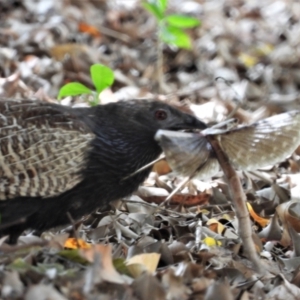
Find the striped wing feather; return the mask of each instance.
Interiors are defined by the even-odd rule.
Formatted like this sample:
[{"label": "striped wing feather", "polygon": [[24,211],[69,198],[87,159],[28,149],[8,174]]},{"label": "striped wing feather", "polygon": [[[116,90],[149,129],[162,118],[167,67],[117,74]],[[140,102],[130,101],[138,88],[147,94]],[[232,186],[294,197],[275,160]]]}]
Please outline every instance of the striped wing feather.
[{"label": "striped wing feather", "polygon": [[82,180],[80,172],[85,161],[85,154],[93,135],[84,124],[69,113],[70,108],[60,108],[59,106],[45,103],[28,100],[6,100],[0,102],[0,200],[4,200],[21,196],[28,197],[48,197],[60,194],[72,188]]},{"label": "striped wing feather", "polygon": [[296,149],[300,143],[300,111],[291,111],[291,112],[280,114],[257,122],[251,125],[238,128],[219,135],[218,138],[223,149],[234,166],[239,169],[246,170],[253,170],[277,163],[278,162],[282,161]]},{"label": "striped wing feather", "polygon": [[212,135],[217,137],[221,146],[231,162],[237,169],[246,170],[255,170],[282,161],[296,149],[300,143],[300,111],[291,111],[291,112],[280,114],[257,122],[251,125],[245,126],[243,125],[238,128],[225,131],[221,133],[217,130],[210,129],[203,131],[204,136],[197,134],[159,130],[156,136],[164,151],[167,160],[173,170],[177,173],[184,176],[196,176],[202,178],[209,177],[215,174],[219,168],[217,160],[214,156],[210,146],[204,135]]}]

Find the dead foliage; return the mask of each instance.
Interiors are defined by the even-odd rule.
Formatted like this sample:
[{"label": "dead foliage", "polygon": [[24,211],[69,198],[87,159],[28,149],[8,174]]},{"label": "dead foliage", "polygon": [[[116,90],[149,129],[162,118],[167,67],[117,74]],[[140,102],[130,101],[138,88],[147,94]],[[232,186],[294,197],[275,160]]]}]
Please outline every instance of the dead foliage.
[{"label": "dead foliage", "polygon": [[[233,208],[227,183],[220,172],[206,180],[192,179],[172,198],[168,206],[159,205],[184,179],[171,172],[166,164],[155,165],[155,170],[135,195],[113,204],[110,211],[99,211],[70,227],[54,229],[38,237],[27,231],[16,246],[6,245],[4,237],[0,239],[0,283],[2,299],[144,299],[244,299],[300,299],[300,203],[299,150],[277,164],[253,171],[238,171],[246,197],[256,251],[267,272],[262,277],[253,269],[240,238],[236,214]],[[89,76],[89,67],[95,63],[105,64],[114,70],[116,81],[110,90],[104,91],[102,103],[137,97],[153,97],[181,105],[208,123],[213,124],[235,117],[242,124],[249,124],[276,114],[300,108],[298,91],[300,83],[299,59],[300,3],[296,1],[232,1],[170,1],[169,12],[191,15],[201,20],[201,26],[189,31],[194,46],[190,52],[165,45],[163,50],[164,60],[163,70],[168,91],[163,96],[156,93],[157,86],[155,64],[157,57],[156,22],[143,8],[139,1],[73,0],[48,1],[17,0],[0,2],[0,96],[17,98],[32,97],[55,102],[60,86],[71,81],[79,81],[92,89],[92,82]],[[61,100],[63,105],[86,105],[80,96]]]}]

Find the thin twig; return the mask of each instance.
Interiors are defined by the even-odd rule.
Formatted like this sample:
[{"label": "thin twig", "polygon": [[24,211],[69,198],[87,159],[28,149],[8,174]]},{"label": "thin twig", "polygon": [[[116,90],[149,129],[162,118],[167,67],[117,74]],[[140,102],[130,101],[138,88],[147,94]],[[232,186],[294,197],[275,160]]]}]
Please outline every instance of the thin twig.
[{"label": "thin twig", "polygon": [[163,206],[171,200],[171,198],[185,186],[191,179],[191,177],[186,177],[168,196],[159,206],[161,207]]},{"label": "thin twig", "polygon": [[242,99],[241,97],[232,86],[232,85],[229,81],[222,77],[218,77],[214,79],[216,80],[215,81],[222,79],[228,87],[232,89],[236,97],[239,101],[233,101],[235,102],[235,106],[233,110],[231,111],[227,117],[227,119],[229,119],[233,117],[241,106],[242,104]]},{"label": "thin twig", "polygon": [[239,225],[239,235],[242,241],[245,252],[247,256],[253,264],[255,270],[261,274],[266,274],[266,268],[264,268],[263,263],[259,258],[257,254],[256,249],[254,242],[252,238],[252,230],[249,213],[246,204],[246,197],[243,190],[240,180],[237,173],[230,163],[228,158],[220,146],[218,141],[212,136],[207,136],[208,140],[213,148],[215,152],[221,167],[228,182],[228,185],[231,193],[232,201],[238,221]]},{"label": "thin twig", "polygon": [[176,215],[180,217],[190,217],[196,214],[186,214],[180,213],[170,209],[168,209],[158,206],[152,204],[147,202],[143,202],[134,200],[121,200],[124,202],[140,204],[146,206],[153,208],[153,209],[162,211],[167,213],[171,213]]},{"label": "thin twig", "polygon": [[158,88],[159,88],[158,92],[160,93],[164,92],[164,83],[163,64],[163,44],[158,32],[157,43],[157,72]]},{"label": "thin twig", "polygon": [[131,38],[127,35],[103,26],[99,26],[101,33],[106,35],[120,40],[126,43],[129,43],[131,40]]},{"label": "thin twig", "polygon": [[161,157],[147,164],[135,171],[129,175],[123,178],[121,181],[123,181],[127,179],[132,177],[138,173],[142,172],[144,170],[152,166],[156,163],[166,158],[165,157],[164,155],[163,157]]}]

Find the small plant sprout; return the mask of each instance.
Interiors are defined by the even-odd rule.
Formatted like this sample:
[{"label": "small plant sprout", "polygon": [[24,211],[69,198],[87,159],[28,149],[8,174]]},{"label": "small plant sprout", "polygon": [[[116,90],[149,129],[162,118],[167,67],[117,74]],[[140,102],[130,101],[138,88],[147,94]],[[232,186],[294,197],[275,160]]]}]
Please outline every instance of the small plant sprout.
[{"label": "small plant sprout", "polygon": [[89,95],[93,95],[93,99],[88,101],[91,106],[99,105],[99,96],[102,91],[112,85],[114,81],[114,74],[112,70],[108,67],[101,64],[95,64],[90,67],[90,73],[92,81],[95,87],[96,91],[90,89],[84,85],[78,82],[74,82],[68,83],[61,88],[58,95],[58,99],[62,99],[60,98],[68,96]]},{"label": "small plant sprout", "polygon": [[166,14],[168,2],[167,0],[149,0],[143,2],[143,7],[147,10],[156,18],[158,26],[157,31],[158,35],[157,48],[158,53],[157,66],[157,74],[159,87],[161,91],[164,84],[163,77],[163,43],[171,46],[175,46],[179,48],[187,49],[191,49],[192,45],[189,35],[185,33],[184,29],[193,28],[200,25],[200,21],[195,18],[183,15],[177,14]]}]

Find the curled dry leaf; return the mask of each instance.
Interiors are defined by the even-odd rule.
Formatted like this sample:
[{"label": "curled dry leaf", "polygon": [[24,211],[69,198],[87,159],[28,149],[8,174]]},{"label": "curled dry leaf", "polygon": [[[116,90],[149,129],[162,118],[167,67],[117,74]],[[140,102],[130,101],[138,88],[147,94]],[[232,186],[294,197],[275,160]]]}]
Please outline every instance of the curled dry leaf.
[{"label": "curled dry leaf", "polygon": [[226,227],[216,219],[214,218],[212,218],[208,220],[207,223],[208,228],[214,232],[219,233],[217,234],[222,234],[226,229]]},{"label": "curled dry leaf", "polygon": [[295,285],[290,283],[286,278],[284,278],[282,274],[280,275],[279,275],[282,279],[283,280],[282,284],[275,287],[266,295],[267,297],[267,299],[299,299],[300,297],[300,291],[299,287],[295,286]]},{"label": "curled dry leaf", "polygon": [[39,285],[31,285],[27,292],[24,299],[27,300],[33,299],[38,300],[45,300],[49,299],[54,300],[64,300],[68,299],[66,298],[56,290],[53,286],[49,285],[41,284],[37,284]]},{"label": "curled dry leaf", "polygon": [[234,299],[231,289],[230,291],[230,287],[227,281],[223,282],[215,282],[211,285],[208,288],[205,294],[204,300],[211,300],[218,299],[222,294],[222,299],[227,300],[232,300]]},{"label": "curled dry leaf", "polygon": [[300,243],[299,242],[295,240],[299,238],[295,238],[296,234],[293,235],[293,230],[298,233],[300,232],[300,205],[299,201],[295,200],[291,201],[278,205],[276,209],[276,212],[282,224],[283,229],[280,244],[284,246],[289,246],[291,242],[295,245]]},{"label": "curled dry leaf", "polygon": [[218,171],[218,165],[212,149],[207,139],[207,136],[212,137],[217,140],[231,163],[237,168],[243,170],[253,170],[267,166],[282,161],[296,149],[300,143],[300,111],[292,111],[285,113],[276,115],[249,125],[242,125],[232,129],[224,130],[210,128],[205,130],[200,133],[188,133],[159,130],[155,136],[156,140],[160,143],[165,153],[167,160],[174,171],[184,176],[188,176],[192,177],[197,176],[202,178],[211,176]]},{"label": "curled dry leaf", "polygon": [[162,285],[158,280],[157,278],[150,274],[146,272],[142,274],[137,278],[135,280],[131,286],[132,287],[135,294],[138,298],[138,299],[145,300],[150,300],[154,299],[159,300],[165,300],[166,298],[166,293]]},{"label": "curled dry leaf", "polygon": [[164,273],[162,277],[162,281],[163,285],[167,291],[167,295],[166,299],[179,299],[184,300],[188,299],[190,294],[191,294],[191,291],[185,283],[185,278],[182,276],[175,274],[175,270],[174,270],[170,268]]},{"label": "curled dry leaf", "polygon": [[7,296],[8,298],[12,296],[19,297],[23,294],[24,290],[24,286],[20,278],[19,274],[15,271],[10,271],[12,272],[6,272],[6,273],[3,280],[2,287],[1,296],[6,298]]},{"label": "curled dry leaf", "polygon": [[251,216],[254,220],[256,222],[262,227],[264,228],[265,227],[269,224],[270,221],[268,219],[261,217],[258,215],[256,213],[253,209],[252,205],[248,202],[247,201],[247,206],[250,214]]},{"label": "curled dry leaf", "polygon": [[155,272],[159,262],[160,258],[161,255],[157,253],[143,253],[145,254],[136,255],[127,260],[126,264],[128,269],[134,278],[136,278],[140,275],[145,271],[147,271],[151,273]]},{"label": "curled dry leaf", "polygon": [[98,244],[100,245],[93,245],[91,248],[87,249],[80,249],[80,253],[83,258],[90,262],[95,264],[95,262],[100,261],[100,266],[102,267],[98,270],[99,272],[98,276],[103,280],[108,282],[121,284],[125,282],[124,281],[120,274],[117,272],[113,265],[112,256],[112,246],[110,245],[102,245]]},{"label": "curled dry leaf", "polygon": [[288,227],[289,224],[294,230],[299,233],[300,231],[300,205],[299,201],[293,200],[295,201],[291,201],[284,203],[283,203],[278,206],[277,205],[276,211],[284,227]]},{"label": "curled dry leaf", "polygon": [[264,241],[280,241],[282,236],[281,229],[278,218],[278,214],[275,214],[271,219],[268,225],[265,227],[263,229],[260,233],[259,231],[259,237]]}]

